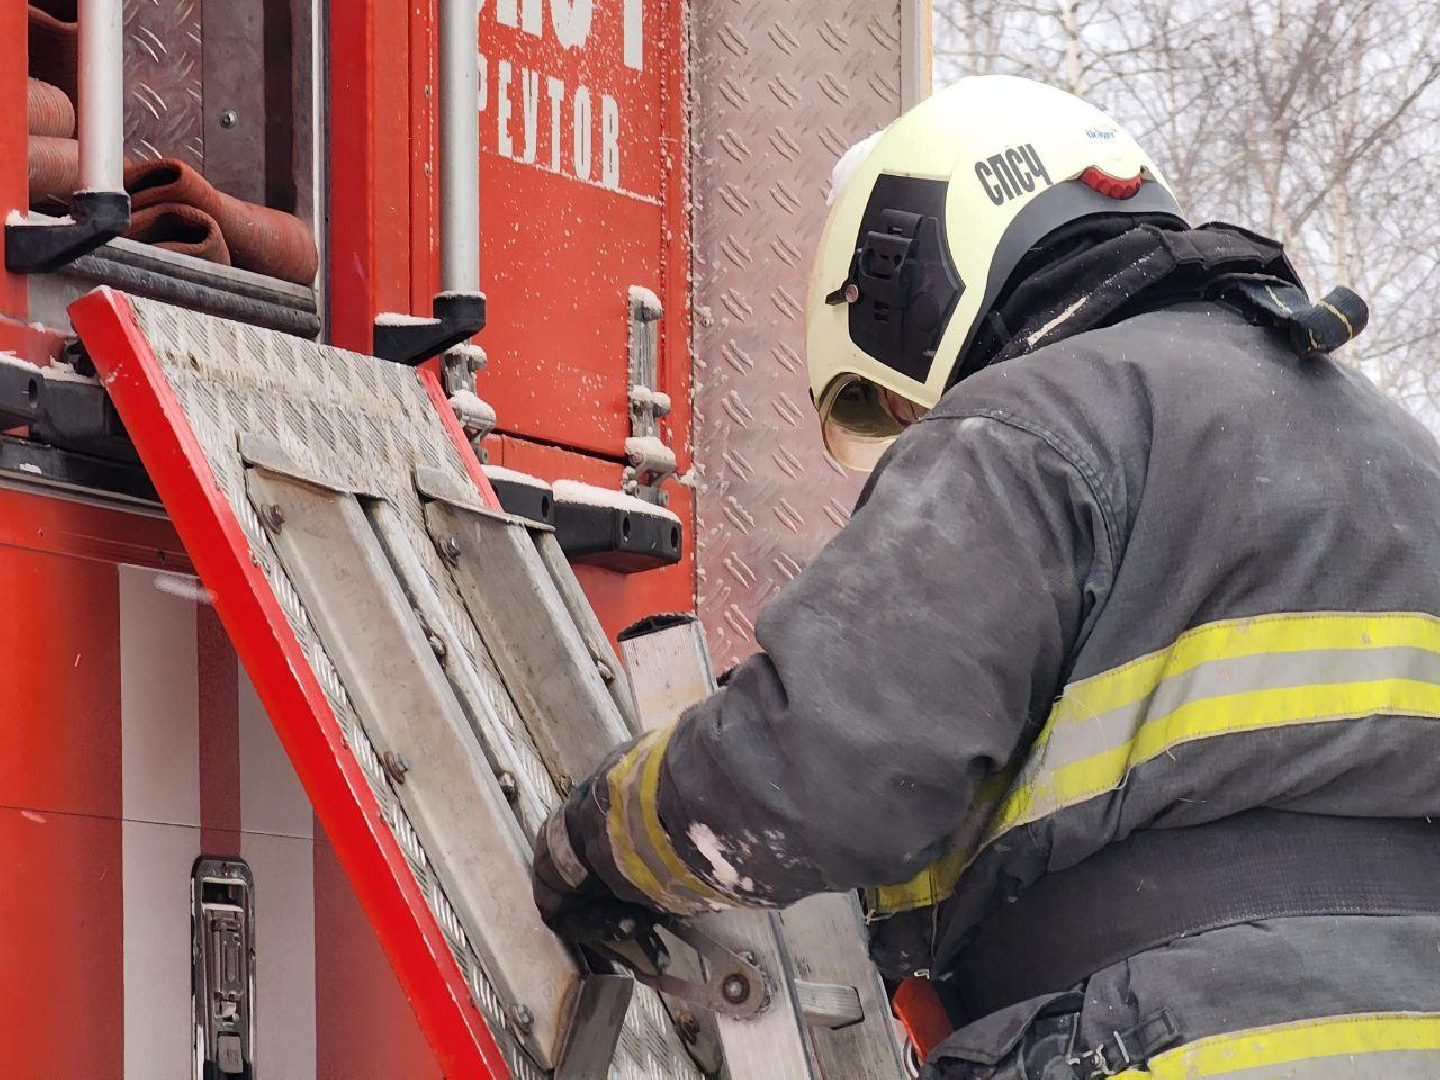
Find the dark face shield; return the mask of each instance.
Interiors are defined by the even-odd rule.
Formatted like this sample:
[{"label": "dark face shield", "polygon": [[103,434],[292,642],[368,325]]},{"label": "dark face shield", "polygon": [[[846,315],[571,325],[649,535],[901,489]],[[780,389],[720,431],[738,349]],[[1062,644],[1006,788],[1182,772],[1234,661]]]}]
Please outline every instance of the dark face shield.
[{"label": "dark face shield", "polygon": [[846,468],[861,472],[871,472],[880,457],[905,428],[923,415],[925,410],[914,403],[858,376],[847,374],[834,379],[823,394],[818,408],[825,447],[834,460]]}]

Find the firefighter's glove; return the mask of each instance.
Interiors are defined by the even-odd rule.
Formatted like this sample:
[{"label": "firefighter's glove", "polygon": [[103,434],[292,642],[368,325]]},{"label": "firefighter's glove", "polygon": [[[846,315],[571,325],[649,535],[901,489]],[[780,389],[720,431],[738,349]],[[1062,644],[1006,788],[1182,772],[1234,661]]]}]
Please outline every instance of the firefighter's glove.
[{"label": "firefighter's glove", "polygon": [[668,963],[668,954],[655,929],[662,916],[647,907],[617,897],[603,879],[589,867],[573,837],[571,819],[582,800],[572,800],[569,806],[556,811],[547,820],[536,839],[533,867],[533,896],[544,921],[558,936],[645,974],[659,975]]}]

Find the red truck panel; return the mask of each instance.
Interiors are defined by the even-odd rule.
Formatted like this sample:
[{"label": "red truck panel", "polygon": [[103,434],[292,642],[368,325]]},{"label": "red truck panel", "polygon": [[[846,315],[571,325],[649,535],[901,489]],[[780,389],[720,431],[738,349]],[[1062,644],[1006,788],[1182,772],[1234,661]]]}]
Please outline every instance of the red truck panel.
[{"label": "red truck panel", "polygon": [[439,1080],[440,1070],[274,734],[167,521],[0,487],[0,593],[19,601],[0,625],[0,652],[6,671],[0,705],[0,758],[24,766],[0,770],[0,847],[8,859],[0,890],[0,992],[0,1075],[11,1080],[137,1080],[188,1073],[190,1049],[188,876],[196,855],[240,855],[256,874],[258,947],[258,1044],[272,1070],[290,1080],[374,1075]]},{"label": "red truck panel", "polygon": [[[626,398],[627,289],[636,284],[658,293],[665,305],[663,383],[677,405],[669,423],[683,468],[688,464],[689,300],[683,5],[677,0],[625,0],[610,4],[503,0],[482,6],[480,27],[481,89],[477,105],[482,157],[482,280],[490,301],[490,324],[478,339],[491,358],[479,392],[497,407],[502,430],[619,459],[628,430]],[[439,220],[434,162],[434,29],[428,12],[394,0],[367,0],[332,8],[331,233],[332,334],[337,344],[364,349],[374,313],[388,310],[426,315],[435,283]]]}]

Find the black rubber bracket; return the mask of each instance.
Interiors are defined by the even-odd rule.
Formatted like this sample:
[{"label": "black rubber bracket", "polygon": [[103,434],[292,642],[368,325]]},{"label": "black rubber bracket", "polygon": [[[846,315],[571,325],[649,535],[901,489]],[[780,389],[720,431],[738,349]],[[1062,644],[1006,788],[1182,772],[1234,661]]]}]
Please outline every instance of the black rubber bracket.
[{"label": "black rubber bracket", "polygon": [[379,358],[407,366],[416,366],[467,340],[486,326],[486,297],[479,293],[437,293],[432,302],[432,319],[393,324],[377,322],[373,327],[372,352]]},{"label": "black rubber bracket", "polygon": [[13,436],[0,435],[0,472],[28,474],[39,481],[70,490],[106,492],[136,501],[159,505],[160,501],[145,471],[139,464],[117,461],[72,451]]},{"label": "black rubber bracket", "polygon": [[112,460],[134,463],[139,459],[119,416],[100,383],[71,378],[46,377],[45,369],[0,363],[0,428],[28,426],[33,439],[39,442]]},{"label": "black rubber bracket", "polygon": [[554,504],[554,523],[556,539],[569,561],[596,565],[623,573],[631,573],[658,568],[679,562],[682,552],[682,532],[680,524],[670,515],[607,505],[557,500]]},{"label": "black rubber bracket", "polygon": [[552,492],[548,486],[530,484],[490,476],[489,480],[505,512],[540,524],[554,526],[555,506]]},{"label": "black rubber bracket", "polygon": [[124,191],[84,191],[73,194],[69,222],[45,224],[42,219],[7,224],[5,228],[5,265],[9,272],[23,274],[50,272],[71,263],[126,231],[130,223],[130,198]]}]

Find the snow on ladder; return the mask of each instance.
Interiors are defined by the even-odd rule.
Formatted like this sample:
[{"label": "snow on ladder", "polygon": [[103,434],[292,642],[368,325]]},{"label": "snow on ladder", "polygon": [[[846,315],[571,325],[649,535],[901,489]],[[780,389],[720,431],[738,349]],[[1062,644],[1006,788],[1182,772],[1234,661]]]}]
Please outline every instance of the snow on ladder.
[{"label": "snow on ladder", "polygon": [[[576,955],[542,926],[529,894],[529,843],[549,810],[618,743],[641,729],[625,676],[548,528],[503,513],[433,375],[99,288],[70,307],[74,323],[193,561],[445,1071],[449,1077],[537,1080],[551,1073],[568,1078],[700,1077],[701,1051],[693,1016],[675,1023],[659,995],[626,979],[587,973]],[[730,947],[754,953],[771,984],[772,1004],[738,1037],[720,1021],[730,1080],[816,1077],[799,1021],[804,1001],[825,1002],[841,1023],[852,1012],[849,986],[806,988],[793,978],[774,916],[761,914],[717,924]],[[898,1068],[871,1069],[862,1054],[823,1072],[827,1076],[898,1077]],[[879,1018],[863,991],[857,1011]]]}]

